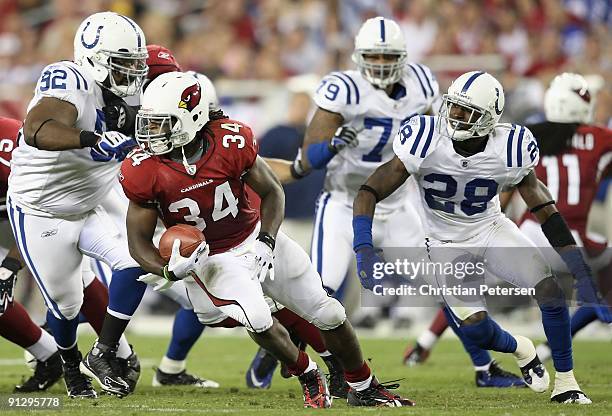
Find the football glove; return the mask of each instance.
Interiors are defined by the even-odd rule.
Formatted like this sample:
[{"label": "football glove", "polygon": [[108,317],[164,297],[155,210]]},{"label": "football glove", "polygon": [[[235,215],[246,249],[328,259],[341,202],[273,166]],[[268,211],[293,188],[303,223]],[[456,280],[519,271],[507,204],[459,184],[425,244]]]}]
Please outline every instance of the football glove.
[{"label": "football glove", "polygon": [[148,273],[139,277],[137,280],[153,287],[153,290],[157,292],[162,292],[169,289],[175,282],[166,278],[167,277],[157,275],[152,273]]},{"label": "football glove", "polygon": [[122,100],[118,100],[113,102],[113,103],[102,108],[105,115],[106,130],[119,132],[123,134],[133,136],[135,131],[135,122],[138,109],[130,106]]},{"label": "football glove", "polygon": [[381,263],[384,261],[381,255],[383,251],[377,250],[370,246],[365,246],[356,251],[357,266],[358,276],[362,286],[366,289],[372,291],[376,284],[381,284],[381,280],[374,277],[374,268],[376,263]]},{"label": "football glove", "polygon": [[357,131],[351,127],[345,126],[340,126],[336,131],[330,142],[330,150],[335,153],[341,152],[344,148],[348,147],[352,148],[358,146]]},{"label": "football glove", "polygon": [[0,265],[0,315],[2,315],[13,301],[14,295],[13,295],[17,274],[21,267],[21,263],[16,259],[7,256]]},{"label": "football glove", "polygon": [[99,138],[97,144],[92,147],[90,153],[93,160],[100,162],[108,162],[114,158],[121,162],[133,148],[137,146],[136,140],[119,132],[108,131],[102,133],[94,132]]},{"label": "football glove", "polygon": [[601,296],[594,283],[590,278],[584,278],[576,280],[575,286],[579,303],[582,303],[593,307],[599,320],[604,323],[612,323],[612,314],[609,307],[606,302]]},{"label": "football glove", "polygon": [[264,282],[265,279],[269,274],[270,280],[274,280],[274,270],[273,265],[274,257],[273,250],[275,242],[273,237],[266,233],[261,233],[256,239],[253,247],[254,257],[254,272],[260,282]]},{"label": "football glove", "polygon": [[167,268],[176,278],[180,280],[185,278],[193,272],[199,276],[201,271],[208,256],[210,249],[206,242],[202,242],[189,257],[183,257],[180,253],[180,240],[175,238],[172,248],[171,256]]}]

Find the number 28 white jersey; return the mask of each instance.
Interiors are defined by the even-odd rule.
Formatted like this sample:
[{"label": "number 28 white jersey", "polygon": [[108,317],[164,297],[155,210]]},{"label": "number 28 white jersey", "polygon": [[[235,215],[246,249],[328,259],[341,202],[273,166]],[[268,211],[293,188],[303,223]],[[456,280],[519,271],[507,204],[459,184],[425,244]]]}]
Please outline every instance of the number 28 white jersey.
[{"label": "number 28 white jersey", "polygon": [[[344,119],[344,123],[358,131],[358,146],[354,148],[346,148],[333,158],[327,167],[325,190],[331,192],[332,198],[351,206],[359,188],[376,168],[393,158],[392,139],[397,133],[402,123],[415,114],[422,114],[433,108],[437,111],[439,92],[438,83],[429,68],[419,64],[408,64],[405,68],[400,82],[405,89],[405,94],[399,93],[395,99],[388,96],[385,91],[375,87],[370,83],[357,71],[333,72],[324,77],[316,92],[314,100],[318,107],[328,111],[340,114]],[[377,212],[389,212],[404,204],[406,199],[403,186],[400,190],[377,205]]]},{"label": "number 28 white jersey", "polygon": [[480,233],[503,215],[500,210],[499,195],[503,188],[516,185],[537,165],[539,157],[537,144],[531,132],[525,127],[512,124],[498,124],[490,134],[485,150],[469,157],[460,156],[454,149],[452,140],[440,134],[438,128],[445,130],[444,120],[439,127],[435,116],[415,116],[403,125],[394,140],[393,147],[395,153],[403,163],[409,173],[415,177],[423,203],[423,221],[427,236],[444,241],[463,241]]},{"label": "number 28 white jersey", "polygon": [[[11,171],[9,182],[9,195],[18,204],[24,208],[40,215],[57,216],[66,216],[84,213],[93,209],[110,190],[119,170],[119,163],[112,161],[106,163],[93,161],[90,155],[90,148],[55,151],[46,151],[30,146],[22,139],[13,153]],[[75,127],[84,130],[106,131],[106,126],[104,120],[102,91],[93,78],[80,66],[70,61],[62,61],[50,65],[43,69],[41,77],[36,85],[35,94],[28,107],[28,112],[44,97],[56,98],[74,105],[78,113]]]}]

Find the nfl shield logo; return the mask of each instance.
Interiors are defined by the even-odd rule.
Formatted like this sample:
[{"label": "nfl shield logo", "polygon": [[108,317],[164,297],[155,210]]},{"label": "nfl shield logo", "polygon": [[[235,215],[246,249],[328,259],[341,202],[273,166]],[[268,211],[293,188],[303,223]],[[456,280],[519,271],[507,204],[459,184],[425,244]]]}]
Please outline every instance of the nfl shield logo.
[{"label": "nfl shield logo", "polygon": [[461,161],[461,165],[463,168],[467,168],[468,166],[468,160],[463,160]]}]

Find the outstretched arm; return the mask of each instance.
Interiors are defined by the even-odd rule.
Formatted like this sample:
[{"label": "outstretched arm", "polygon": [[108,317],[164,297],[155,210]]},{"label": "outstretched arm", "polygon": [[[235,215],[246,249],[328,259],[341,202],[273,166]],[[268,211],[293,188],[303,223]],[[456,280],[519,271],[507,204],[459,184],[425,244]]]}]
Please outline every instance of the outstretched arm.
[{"label": "outstretched arm", "polygon": [[291,167],[293,162],[282,159],[274,158],[262,158],[269,166],[277,177],[281,184],[286,184],[294,182],[297,179],[291,175]]}]

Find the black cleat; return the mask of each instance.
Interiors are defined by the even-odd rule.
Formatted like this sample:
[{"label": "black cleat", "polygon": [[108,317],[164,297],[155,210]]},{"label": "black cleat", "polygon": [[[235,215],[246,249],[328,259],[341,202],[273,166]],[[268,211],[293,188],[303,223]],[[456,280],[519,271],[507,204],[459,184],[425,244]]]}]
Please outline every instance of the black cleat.
[{"label": "black cleat", "polygon": [[127,381],[123,377],[124,371],[116,357],[116,349],[104,345],[96,342],[93,347],[87,354],[82,361],[80,367],[82,372],[86,375],[94,379],[101,387],[107,393],[121,397],[128,395],[130,392],[130,387]]},{"label": "black cleat", "polygon": [[219,388],[219,384],[212,380],[208,380],[189,374],[184,370],[175,374],[166,373],[157,368],[153,380],[152,385],[153,387],[172,386],[191,386],[203,388]]},{"label": "black cleat", "polygon": [[526,384],[522,377],[514,374],[505,370],[494,360],[491,363],[488,371],[476,371],[476,387],[496,387],[500,388],[521,387],[526,387]]},{"label": "black cleat", "polygon": [[81,353],[78,351],[78,359],[76,360],[63,361],[64,380],[69,398],[97,398],[97,394],[93,387],[89,378],[80,371],[79,366],[81,359]]},{"label": "black cleat", "polygon": [[357,391],[351,388],[348,393],[347,402],[348,406],[360,406],[377,407],[381,406],[394,407],[415,406],[414,402],[410,400],[389,392],[389,390],[398,388],[400,384],[381,383],[373,376],[369,387],[361,391]]},{"label": "black cleat", "polygon": [[118,363],[122,369],[122,375],[123,379],[127,382],[129,387],[130,393],[134,392],[138,381],[140,376],[141,370],[140,363],[138,357],[133,350],[133,348],[130,344],[130,348],[132,349],[132,354],[125,359],[121,358],[117,358]]},{"label": "black cleat", "polygon": [[331,355],[322,358],[329,370],[328,381],[330,395],[335,398],[339,398],[346,399],[350,388],[345,379],[344,374],[344,368],[338,359],[335,356]]},{"label": "black cleat", "polygon": [[44,391],[56,383],[63,375],[62,361],[58,351],[56,352],[45,361],[37,361],[34,373],[32,376],[20,385],[15,386],[14,391],[16,393],[27,393]]},{"label": "black cleat", "polygon": [[321,370],[317,366],[317,368],[301,375],[298,378],[303,389],[304,407],[307,408],[327,408],[331,407],[332,399],[329,393],[329,390],[324,376]]}]

